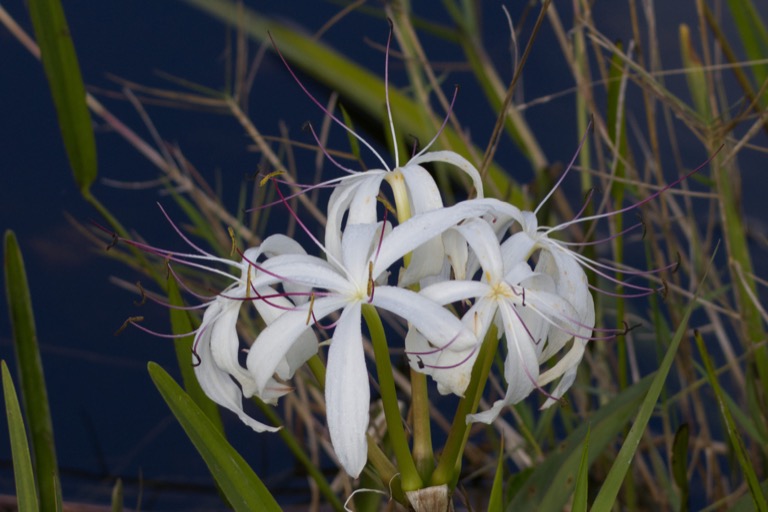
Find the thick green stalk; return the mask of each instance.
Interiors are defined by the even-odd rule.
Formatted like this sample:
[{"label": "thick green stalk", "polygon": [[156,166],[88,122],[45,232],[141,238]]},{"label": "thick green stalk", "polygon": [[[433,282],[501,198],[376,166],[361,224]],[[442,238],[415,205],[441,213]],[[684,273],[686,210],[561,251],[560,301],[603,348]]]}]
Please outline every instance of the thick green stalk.
[{"label": "thick green stalk", "polygon": [[366,304],[361,309],[367,325],[373,346],[378,379],[390,441],[393,447],[398,464],[398,468],[401,474],[402,488],[406,491],[419,489],[423,487],[423,482],[416,468],[405,433],[398,403],[388,347],[383,325],[377,311],[373,306]]},{"label": "thick green stalk", "polygon": [[435,486],[446,484],[455,485],[456,477],[459,473],[461,457],[469,435],[469,427],[467,423],[467,416],[474,413],[477,409],[498,346],[497,331],[496,327],[492,325],[485,337],[472,371],[471,379],[464,396],[459,402],[447,440],[437,466],[431,478],[430,485]]}]

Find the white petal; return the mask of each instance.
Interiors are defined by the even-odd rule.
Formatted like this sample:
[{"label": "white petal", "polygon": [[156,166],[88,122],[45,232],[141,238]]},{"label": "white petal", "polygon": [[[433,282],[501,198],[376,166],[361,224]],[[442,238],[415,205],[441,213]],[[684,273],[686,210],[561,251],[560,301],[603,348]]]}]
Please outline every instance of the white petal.
[{"label": "white petal", "polygon": [[326,378],[326,409],[330,438],[339,461],[347,473],[353,477],[358,477],[367,460],[367,443],[366,436],[369,419],[370,393],[367,368],[363,348],[361,330],[361,307],[359,303],[353,303],[344,309],[335,330],[329,351]]},{"label": "white petal", "polygon": [[409,322],[417,329],[434,345],[440,347],[450,347],[455,351],[463,350],[477,345],[477,340],[470,330],[465,327],[460,320],[447,310],[438,304],[412,291],[389,286],[380,286],[375,288],[373,300],[373,305],[394,313]]},{"label": "white petal", "polygon": [[[262,264],[265,273],[259,272],[257,279],[253,281],[253,286],[259,287],[263,284],[270,284],[287,281],[308,287],[338,291],[342,292],[351,290],[347,277],[339,274],[339,270],[324,260],[315,256],[294,254],[275,256]],[[263,276],[267,271],[272,275]]]},{"label": "white petal", "polygon": [[247,397],[252,396],[255,390],[255,384],[250,374],[240,365],[239,356],[241,348],[236,326],[240,308],[241,302],[236,300],[218,299],[222,304],[222,308],[207,326],[210,336],[210,348],[213,359],[217,367],[234,377],[241,385],[243,394]]},{"label": "white petal", "polygon": [[500,202],[495,200],[484,199],[480,200],[475,199],[461,202],[453,206],[416,215],[394,228],[386,238],[379,253],[374,269],[374,275],[378,275],[406,254],[411,252],[425,241],[437,236],[464,219],[484,214]]},{"label": "white petal", "polygon": [[231,378],[229,374],[218,367],[215,362],[211,350],[211,334],[209,322],[206,322],[206,317],[216,317],[220,304],[216,302],[209,307],[204,316],[202,325],[195,340],[195,346],[196,354],[194,371],[200,385],[203,390],[209,398],[219,405],[237,414],[240,420],[257,432],[275,431],[279,428],[261,423],[248,416],[244,411],[242,405],[243,396],[240,389]]},{"label": "white petal", "polygon": [[382,224],[373,223],[369,224],[361,224],[347,225],[344,230],[342,241],[342,250],[343,264],[348,274],[353,280],[357,280],[358,284],[367,283],[369,275],[368,263],[375,248],[379,240],[379,236],[380,232],[379,228]]},{"label": "white petal", "polygon": [[445,281],[431,285],[423,289],[419,292],[421,295],[438,304],[444,305],[472,298],[482,297],[490,292],[490,288],[488,284],[476,281],[466,281],[455,280],[453,281]]},{"label": "white petal", "polygon": [[483,185],[481,176],[477,169],[466,159],[453,151],[444,150],[425,153],[424,155],[418,156],[409,161],[407,165],[416,165],[429,162],[443,162],[451,164],[458,167],[470,177],[477,192],[478,197],[483,197]]},{"label": "white petal", "polygon": [[491,227],[483,220],[476,218],[469,220],[454,228],[457,231],[465,238],[477,258],[484,272],[483,279],[487,282],[494,283],[502,279],[503,275],[503,269],[502,258],[500,248],[496,234]]},{"label": "white petal", "polygon": [[[285,358],[295,343],[300,343],[301,334],[312,328],[312,321],[308,324],[308,309],[306,306],[299,310],[286,312],[265,328],[259,335],[251,346],[246,361],[246,365],[248,370],[254,378],[258,394],[262,393],[280,364]],[[337,296],[322,297],[315,300],[313,306],[314,317],[319,321],[333,311],[341,308],[346,304],[346,300]]]}]

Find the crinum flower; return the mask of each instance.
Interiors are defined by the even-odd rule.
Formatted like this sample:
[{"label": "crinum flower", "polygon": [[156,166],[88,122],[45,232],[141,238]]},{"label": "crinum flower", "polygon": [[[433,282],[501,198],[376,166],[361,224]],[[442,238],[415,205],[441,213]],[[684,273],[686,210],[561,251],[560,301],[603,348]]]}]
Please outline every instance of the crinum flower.
[{"label": "crinum flower", "polygon": [[358,476],[368,458],[366,436],[370,395],[367,369],[362,345],[361,308],[367,304],[388,311],[405,320],[435,346],[452,346],[459,350],[477,346],[477,338],[460,320],[442,306],[414,291],[386,284],[390,267],[416,248],[425,240],[432,239],[464,219],[483,214],[490,209],[491,202],[475,201],[416,215],[389,231],[385,222],[347,225],[344,230],[338,259],[329,251],[325,253],[330,261],[318,257],[296,254],[277,256],[260,264],[256,282],[280,282],[313,288],[315,296],[310,302],[287,311],[263,330],[249,350],[247,366],[255,381],[257,393],[264,392],[279,364],[301,335],[331,313],[341,310],[341,315],[335,323],[329,350],[326,377],[326,413],[331,440],[342,467],[352,476]]}]

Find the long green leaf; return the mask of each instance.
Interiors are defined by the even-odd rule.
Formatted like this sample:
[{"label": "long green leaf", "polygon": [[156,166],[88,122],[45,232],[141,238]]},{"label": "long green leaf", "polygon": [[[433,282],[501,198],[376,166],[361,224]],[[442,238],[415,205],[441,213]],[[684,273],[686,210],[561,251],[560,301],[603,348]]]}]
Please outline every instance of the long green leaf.
[{"label": "long green leaf", "polygon": [[689,319],[697,300],[692,300],[685,312],[659,368],[654,377],[649,390],[645,398],[634,422],[610,471],[593,504],[592,511],[611,511],[632,460],[660,395],[676,354],[679,345],[686,330]]},{"label": "long green leaf", "polygon": [[31,443],[40,495],[40,510],[47,511],[61,510],[61,495],[52,424],[42,363],[38,346],[33,311],[22,254],[13,231],[6,231],[4,241],[4,268],[6,283],[6,292],[12,328],[22,399],[31,437]]},{"label": "long green leaf", "polygon": [[768,512],[768,502],[760,486],[759,480],[753,467],[742,438],[725,400],[723,392],[717,377],[713,363],[704,344],[703,337],[696,331],[695,339],[706,370],[707,376],[718,403],[720,412],[725,422],[727,432],[740,466],[745,476],[757,510],[761,512]]},{"label": "long green leaf", "polygon": [[39,507],[34,475],[26,433],[19,403],[14,385],[5,361],[0,361],[2,376],[3,391],[10,437],[13,471],[16,487],[17,505],[19,512],[39,512]]},{"label": "long green leaf", "polygon": [[231,505],[236,511],[249,512],[254,511],[277,512],[282,510],[263,483],[205,414],[162,367],[150,361],[148,368],[151,377],[157,388],[197,450],[203,458],[222,492]]},{"label": "long green leaf", "polygon": [[488,512],[501,512],[503,509],[503,486],[504,482],[503,478],[504,470],[504,459],[505,455],[504,448],[504,441],[502,436],[500,445],[497,465],[487,508]]},{"label": "long green leaf", "polygon": [[572,432],[561,444],[558,453],[553,453],[533,471],[505,509],[509,512],[559,511],[563,509],[572,493],[577,479],[587,432],[590,432],[589,459],[590,464],[613,442],[634,414],[650,386],[652,377],[648,376],[618,394],[607,404],[603,406],[589,419]]},{"label": "long green leaf", "polygon": [[[727,4],[733,18],[748,59],[753,60],[760,60],[765,58],[768,53],[768,30],[753,2],[749,0],[728,0]],[[768,77],[768,71],[764,64],[757,64],[751,67],[756,83],[760,86]],[[768,101],[768,95],[765,95],[761,103],[764,107]]]},{"label": "long green leaf", "polygon": [[687,512],[689,509],[689,484],[687,475],[688,467],[688,459],[689,427],[687,423],[683,423],[678,429],[674,437],[672,455],[672,471],[675,482],[680,490],[680,512]]},{"label": "long green leaf", "polygon": [[75,180],[83,193],[87,195],[90,187],[97,175],[97,162],[95,141],[89,112],[86,103],[86,93],[73,43],[60,0],[29,0],[28,4],[35,35],[40,48],[41,58],[56,109],[61,133]]},{"label": "long green leaf", "polygon": [[588,484],[589,462],[589,432],[588,430],[584,443],[580,465],[574,493],[572,508],[572,512],[586,512],[588,504]]}]

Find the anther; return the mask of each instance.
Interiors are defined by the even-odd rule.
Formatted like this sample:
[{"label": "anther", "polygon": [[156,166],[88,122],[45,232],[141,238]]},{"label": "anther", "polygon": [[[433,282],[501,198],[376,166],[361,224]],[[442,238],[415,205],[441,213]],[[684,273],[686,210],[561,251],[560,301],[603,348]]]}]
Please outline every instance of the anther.
[{"label": "anther", "polygon": [[259,184],[263,187],[267,182],[271,180],[277,176],[284,174],[284,171],[280,170],[278,170],[267,174],[260,180]]},{"label": "anther", "polygon": [[133,316],[126,319],[119,329],[115,331],[114,335],[116,336],[122,333],[128,326],[137,322],[140,322],[144,320],[144,316]]},{"label": "anther", "polygon": [[369,298],[368,303],[372,303],[375,289],[375,284],[373,278],[373,262],[369,260],[369,269],[368,267],[369,273],[367,287],[367,294]]},{"label": "anther", "polygon": [[192,356],[193,354],[194,361],[192,365],[193,367],[197,367],[201,365],[202,364],[202,360],[201,358],[194,348],[191,349]]},{"label": "anther", "polygon": [[112,240],[106,247],[106,251],[108,251],[117,245],[119,238],[117,234],[117,233],[112,232]]},{"label": "anther", "polygon": [[141,300],[139,301],[134,301],[134,305],[139,306],[143,306],[146,302],[147,296],[145,291],[140,281],[136,281],[136,285],[141,295]]}]

